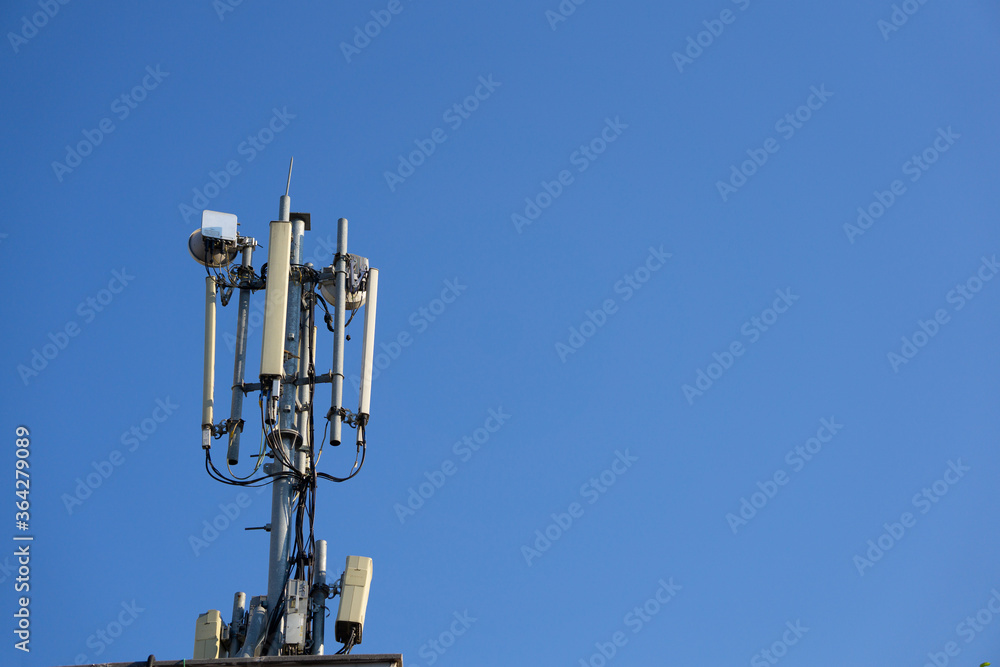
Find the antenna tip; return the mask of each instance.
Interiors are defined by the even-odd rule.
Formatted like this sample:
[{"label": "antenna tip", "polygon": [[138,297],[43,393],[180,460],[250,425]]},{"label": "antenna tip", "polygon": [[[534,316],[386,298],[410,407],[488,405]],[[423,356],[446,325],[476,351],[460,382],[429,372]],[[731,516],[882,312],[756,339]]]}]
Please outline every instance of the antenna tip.
[{"label": "antenna tip", "polygon": [[290,160],[288,179],[286,185],[286,190],[285,195],[287,198],[289,191],[290,185],[290,181],[294,159],[293,155]]}]

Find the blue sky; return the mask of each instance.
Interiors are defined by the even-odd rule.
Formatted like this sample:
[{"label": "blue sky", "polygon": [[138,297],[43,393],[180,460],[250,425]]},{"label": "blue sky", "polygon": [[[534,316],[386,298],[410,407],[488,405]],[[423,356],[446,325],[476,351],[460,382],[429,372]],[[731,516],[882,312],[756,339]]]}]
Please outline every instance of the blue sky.
[{"label": "blue sky", "polygon": [[[5,310],[2,322],[9,542],[0,559],[7,625],[3,662],[28,666],[191,657],[196,616],[213,607],[228,619],[234,592],[266,592],[267,536],[241,529],[268,521],[269,493],[240,493],[207,478],[199,443],[204,273],[184,248],[203,208],[236,213],[243,233],[265,243],[293,155],[292,210],[312,213],[307,258],[328,265],[338,217],[351,220],[349,247],[381,269],[378,330],[382,367],[374,386],[367,463],[356,480],[319,487],[316,536],[329,542],[331,572],[340,573],[348,553],[373,557],[374,574],[362,652],[403,654],[407,665],[512,664],[971,665],[1000,660],[997,325],[1000,300],[997,91],[1000,15],[988,1],[773,4],[723,0],[657,6],[636,2],[250,2],[95,3],[19,1],[2,4],[6,214],[0,244]],[[17,535],[30,534],[30,654],[14,649]],[[16,427],[30,430],[30,529],[15,529]],[[233,360],[221,332],[235,332],[235,302],[219,313],[218,401],[224,405]],[[350,451],[325,452],[319,468],[337,476],[351,468]],[[206,523],[231,524],[198,549]],[[251,376],[259,358],[260,327],[251,333]],[[319,362],[329,368],[333,342],[320,340]],[[358,367],[358,335],[348,348],[349,369]]]}]

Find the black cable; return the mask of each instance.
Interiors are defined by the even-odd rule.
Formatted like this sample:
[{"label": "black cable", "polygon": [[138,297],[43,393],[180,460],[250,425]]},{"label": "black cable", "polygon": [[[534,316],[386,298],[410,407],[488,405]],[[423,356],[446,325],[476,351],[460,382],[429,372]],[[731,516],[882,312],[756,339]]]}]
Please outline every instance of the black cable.
[{"label": "black cable", "polygon": [[359,445],[360,455],[360,465],[357,457],[351,472],[348,476],[341,478],[330,475],[326,473],[316,472],[316,476],[329,481],[338,482],[344,482],[349,480],[356,476],[361,470],[365,461],[366,449],[366,444],[363,440]]},{"label": "black cable", "polygon": [[[265,628],[265,632],[262,639],[266,641],[277,631],[280,620],[284,616],[285,598],[285,585],[283,585],[277,602],[272,609],[268,609],[268,616]],[[268,654],[262,649],[261,654],[264,655]],[[263,648],[269,648],[267,645]]]},{"label": "black cable", "polygon": [[[285,455],[283,445],[280,438],[280,429],[276,429],[272,427],[269,433],[265,424],[264,431],[265,441],[271,450],[272,456],[286,468],[288,469],[287,473],[295,477],[301,478],[303,476],[288,459]],[[264,401],[261,401],[260,406],[262,424],[264,424],[264,410],[263,405]],[[265,401],[269,399],[269,395],[265,392]],[[276,441],[271,439],[276,437]]]},{"label": "black cable", "polygon": [[336,654],[340,655],[344,655],[349,654],[355,643],[355,629],[352,629],[347,641],[340,650],[338,650]]},{"label": "black cable", "polygon": [[325,312],[324,321],[329,331],[333,333],[335,331],[333,327],[333,317],[329,310],[326,300],[322,296],[321,294],[317,293],[316,295],[319,303],[323,308]]},{"label": "black cable", "polygon": [[272,483],[276,477],[286,477],[291,476],[280,472],[278,476],[264,476],[248,480],[238,480],[226,477],[223,473],[216,468],[211,460],[210,450],[206,448],[206,470],[210,476],[217,481],[234,486],[239,486],[255,488],[265,486]]},{"label": "black cable", "polygon": [[213,277],[209,266],[210,256],[210,252],[209,248],[210,244],[209,239],[203,236],[203,245],[205,256],[205,267],[208,277]]},{"label": "black cable", "polygon": [[[310,475],[308,479],[309,483],[308,508],[307,506],[309,524],[308,537],[308,551],[311,559],[315,552],[314,525],[316,493],[315,460],[313,456],[314,440],[314,413],[315,391],[315,309],[309,307],[308,318],[308,359],[307,374],[310,385],[308,410],[309,458]],[[316,283],[311,283],[309,292],[319,298],[320,295],[315,292]]]},{"label": "black cable", "polygon": [[[329,310],[327,303],[320,294],[316,294],[318,299],[325,312],[324,320],[329,331],[334,332],[333,323],[333,317]],[[353,320],[356,314],[360,308],[355,308],[351,313],[344,326],[346,330]]]}]

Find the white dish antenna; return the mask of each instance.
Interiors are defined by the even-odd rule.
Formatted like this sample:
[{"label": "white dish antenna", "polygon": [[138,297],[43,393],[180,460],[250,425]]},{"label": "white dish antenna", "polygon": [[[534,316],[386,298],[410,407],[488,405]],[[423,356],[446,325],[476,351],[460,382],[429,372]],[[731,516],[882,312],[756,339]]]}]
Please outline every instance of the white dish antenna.
[{"label": "white dish antenna", "polygon": [[221,268],[231,263],[235,258],[238,252],[237,243],[238,238],[237,231],[238,221],[236,215],[217,211],[204,210],[202,216],[202,227],[190,235],[188,243],[189,252],[196,261],[203,265],[215,268]]}]

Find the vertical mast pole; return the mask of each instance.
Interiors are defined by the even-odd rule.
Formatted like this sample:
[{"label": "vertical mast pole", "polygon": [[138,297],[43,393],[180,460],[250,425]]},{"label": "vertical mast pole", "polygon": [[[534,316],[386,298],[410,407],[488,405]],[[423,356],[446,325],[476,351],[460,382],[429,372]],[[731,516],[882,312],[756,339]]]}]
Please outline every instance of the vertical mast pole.
[{"label": "vertical mast pole", "polygon": [[318,539],[316,542],[313,572],[313,583],[311,592],[312,602],[312,645],[311,654],[316,655],[324,655],[326,600],[330,588],[326,585],[327,571],[327,541]]},{"label": "vertical mast pole", "polygon": [[[227,460],[230,465],[238,464],[240,440],[243,425],[242,410],[244,394],[241,386],[244,380],[245,370],[249,309],[250,291],[249,287],[240,286],[237,320],[237,331],[235,348],[234,374],[230,418],[228,422],[229,444],[227,454]],[[242,248],[242,270],[241,280],[248,284],[252,259],[253,245],[247,245]]]},{"label": "vertical mast pole", "polygon": [[342,420],[344,368],[345,291],[347,267],[347,242],[348,220],[341,217],[338,221],[337,252],[335,260],[335,286],[334,339],[332,382],[331,431],[331,445],[339,446],[342,439]]},{"label": "vertical mast pole", "polygon": [[[300,435],[296,429],[296,391],[293,385],[282,387],[277,418],[280,441],[272,443],[278,450],[282,460],[276,457],[272,464],[271,475],[279,475],[272,485],[272,504],[268,580],[268,619],[272,619],[281,613],[280,605],[291,565],[290,560],[292,500],[296,484],[286,475],[291,471],[282,461],[291,461]],[[294,269],[288,279],[287,305],[285,321],[283,378],[295,379],[298,375],[299,327],[302,282],[300,270]],[[280,220],[289,223],[292,228],[289,262],[293,265],[300,263],[304,225],[302,221],[290,222],[290,199],[287,193],[281,197],[279,208]],[[270,654],[276,655],[281,646],[281,634],[276,628],[269,628]],[[273,277],[269,268],[269,280]]]}]

